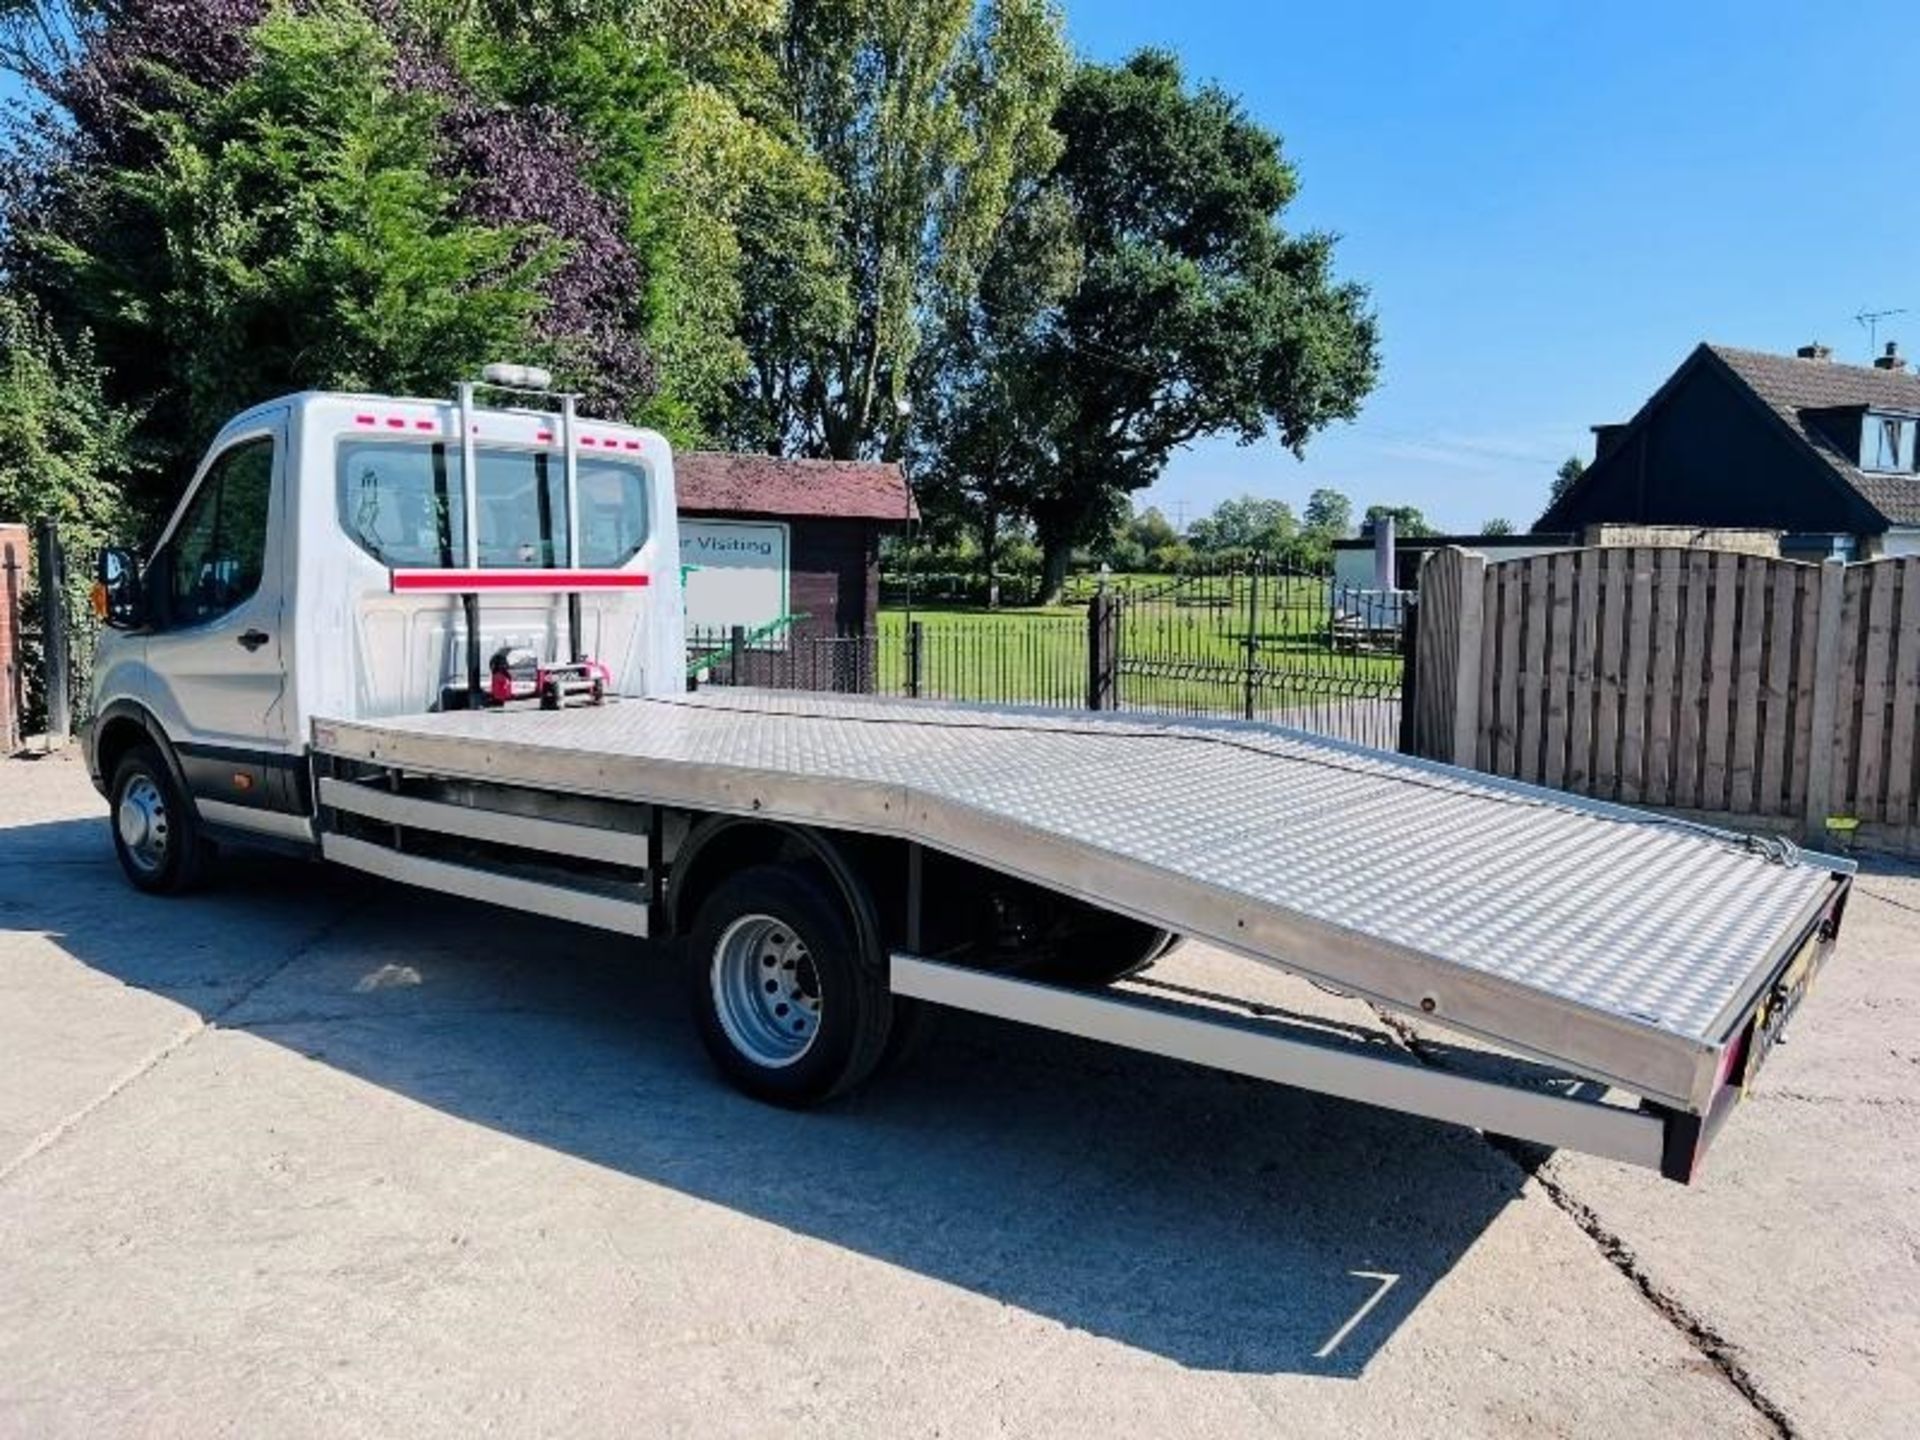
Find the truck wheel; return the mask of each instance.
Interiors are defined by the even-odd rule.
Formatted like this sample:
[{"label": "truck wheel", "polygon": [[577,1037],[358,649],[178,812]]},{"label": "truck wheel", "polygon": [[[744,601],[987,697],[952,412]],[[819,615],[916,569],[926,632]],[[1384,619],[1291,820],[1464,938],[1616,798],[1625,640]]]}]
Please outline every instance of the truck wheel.
[{"label": "truck wheel", "polygon": [[117,766],[111,787],[112,807],[111,823],[116,853],[126,877],[139,891],[156,894],[180,894],[195,888],[204,877],[209,847],[192,806],[179,792],[160,754],[152,745],[140,744],[129,751]]},{"label": "truck wheel", "polygon": [[821,1103],[853,1089],[870,1074],[886,1052],[894,1007],[879,961],[863,955],[838,894],[811,871],[777,864],[748,868],[722,882],[701,905],[691,933],[687,980],[700,1036],[716,1066],[737,1088],[761,1100],[797,1108]]},{"label": "truck wheel", "polygon": [[1030,979],[1090,989],[1108,985],[1140,973],[1182,943],[1179,935],[1121,916],[1103,912],[1090,912],[1051,944],[1048,951],[1021,972]]}]

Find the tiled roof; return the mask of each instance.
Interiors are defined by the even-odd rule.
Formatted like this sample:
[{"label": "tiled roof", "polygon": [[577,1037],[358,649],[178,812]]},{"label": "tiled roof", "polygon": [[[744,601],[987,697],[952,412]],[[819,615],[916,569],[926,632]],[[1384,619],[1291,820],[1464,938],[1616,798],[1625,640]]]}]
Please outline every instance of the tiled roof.
[{"label": "tiled roof", "polygon": [[902,523],[917,513],[899,464],[798,459],[752,454],[709,452],[679,452],[674,459],[678,507],[685,514],[748,514],[798,518],[861,519]]},{"label": "tiled roof", "polygon": [[1869,504],[1894,524],[1920,524],[1920,476],[1901,476],[1861,470],[1811,423],[1805,412],[1857,406],[1920,413],[1920,374],[1771,354],[1711,344],[1706,348],[1729,368]]}]

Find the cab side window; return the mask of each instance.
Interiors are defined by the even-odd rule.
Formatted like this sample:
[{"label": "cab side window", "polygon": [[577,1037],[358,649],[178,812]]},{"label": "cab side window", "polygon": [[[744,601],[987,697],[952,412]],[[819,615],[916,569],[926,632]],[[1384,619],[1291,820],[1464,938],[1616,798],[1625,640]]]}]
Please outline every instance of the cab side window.
[{"label": "cab side window", "polygon": [[168,618],[171,627],[194,627],[219,618],[252,596],[259,586],[264,568],[274,448],[273,438],[264,436],[234,445],[214,461],[173,536],[169,572]]}]

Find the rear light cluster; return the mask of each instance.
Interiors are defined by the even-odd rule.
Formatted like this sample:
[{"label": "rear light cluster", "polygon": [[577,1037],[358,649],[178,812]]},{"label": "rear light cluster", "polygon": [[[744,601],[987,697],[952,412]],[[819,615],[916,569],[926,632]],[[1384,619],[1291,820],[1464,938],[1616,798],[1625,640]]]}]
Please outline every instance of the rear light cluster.
[{"label": "rear light cluster", "polygon": [[[359,412],[354,417],[355,426],[366,428],[383,428],[395,431],[410,430],[437,433],[441,427],[437,420],[393,415],[381,416]],[[643,447],[640,440],[614,435],[580,435],[577,443],[583,448],[613,451],[639,452]],[[555,433],[549,429],[541,429],[535,433],[535,442],[543,444],[555,444]],[[476,424],[472,429],[477,436],[482,432]]]}]

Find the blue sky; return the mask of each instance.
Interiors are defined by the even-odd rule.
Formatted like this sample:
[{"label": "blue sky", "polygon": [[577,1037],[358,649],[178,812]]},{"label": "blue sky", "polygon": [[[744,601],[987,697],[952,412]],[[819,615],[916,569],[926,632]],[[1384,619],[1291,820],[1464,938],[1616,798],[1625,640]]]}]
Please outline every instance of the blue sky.
[{"label": "blue sky", "polygon": [[1920,14],[1910,0],[1849,0],[1845,3],[1557,3],[1391,4],[1281,0],[1067,0],[1069,30],[1084,55],[1111,61],[1149,43],[1178,51],[1191,77],[1219,82],[1284,138],[1302,185],[1286,224],[1338,232],[1341,273],[1371,285],[1383,332],[1383,380],[1356,422],[1317,437],[1302,464],[1277,445],[1202,444],[1179,456],[1145,499],[1192,516],[1243,490],[1300,503],[1319,484],[1344,489],[1357,503],[1412,503],[1447,528],[1471,530],[1497,515],[1524,527],[1538,516],[1551,472],[1568,453],[1590,454],[1589,424],[1628,417],[1699,339],[1780,351],[1819,337],[1845,359],[1865,360],[1868,334],[1851,318],[1864,308],[1910,307],[1881,330],[1920,353]]}]

